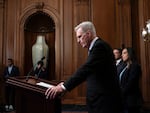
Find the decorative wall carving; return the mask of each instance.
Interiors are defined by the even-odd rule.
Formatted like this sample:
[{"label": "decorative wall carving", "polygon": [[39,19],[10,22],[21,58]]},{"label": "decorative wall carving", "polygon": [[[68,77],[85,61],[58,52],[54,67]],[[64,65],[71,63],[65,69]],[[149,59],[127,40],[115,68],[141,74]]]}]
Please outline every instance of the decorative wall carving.
[{"label": "decorative wall carving", "polygon": [[44,2],[39,2],[35,4],[35,6],[38,11],[42,11],[44,7],[45,3],[44,5]]}]

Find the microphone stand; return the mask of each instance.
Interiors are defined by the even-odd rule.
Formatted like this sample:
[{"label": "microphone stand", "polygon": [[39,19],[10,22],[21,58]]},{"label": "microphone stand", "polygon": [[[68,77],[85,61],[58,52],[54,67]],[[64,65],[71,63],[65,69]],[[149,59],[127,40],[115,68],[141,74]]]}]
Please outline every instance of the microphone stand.
[{"label": "microphone stand", "polygon": [[35,68],[37,64],[37,62],[31,69],[28,73],[26,77],[26,81],[28,81],[28,79],[31,73]]}]

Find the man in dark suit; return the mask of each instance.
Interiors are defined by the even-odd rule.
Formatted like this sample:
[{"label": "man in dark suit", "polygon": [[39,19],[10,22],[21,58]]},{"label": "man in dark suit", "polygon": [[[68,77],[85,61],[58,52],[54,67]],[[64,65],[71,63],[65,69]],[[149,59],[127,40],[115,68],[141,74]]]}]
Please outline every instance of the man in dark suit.
[{"label": "man in dark suit", "polygon": [[115,48],[114,47],[113,52],[115,59],[117,70],[117,75],[119,76],[120,73],[124,67],[124,64],[122,58],[122,49],[119,48]]},{"label": "man in dark suit", "polygon": [[[14,93],[14,88],[6,84],[5,89],[5,94],[6,102],[6,106],[5,107],[6,111],[10,111],[14,109],[14,105],[15,93],[14,95],[15,91]],[[6,81],[8,77],[12,77],[17,76],[19,75],[19,71],[18,67],[14,65],[13,60],[14,59],[9,58],[8,61],[8,65],[9,66],[5,67],[4,72],[4,78]]]},{"label": "man in dark suit", "polygon": [[120,90],[118,82],[117,73],[113,52],[113,51],[109,45],[101,39],[96,36],[96,31],[94,26],[91,22],[87,21],[83,22],[76,27],[75,28],[76,35],[77,39],[77,42],[84,48],[88,48],[89,52],[87,60],[69,79],[64,82],[62,82],[56,86],[47,89],[46,93],[45,91],[46,98],[48,98],[52,99],[59,95],[63,92],[67,91],[71,91],[74,88],[86,80],[87,82],[87,103],[88,113],[119,113],[120,111],[121,105],[121,101]]},{"label": "man in dark suit", "polygon": [[114,47],[113,52],[115,58],[116,64],[116,66],[119,65],[122,60],[122,50],[119,48],[115,48]]}]

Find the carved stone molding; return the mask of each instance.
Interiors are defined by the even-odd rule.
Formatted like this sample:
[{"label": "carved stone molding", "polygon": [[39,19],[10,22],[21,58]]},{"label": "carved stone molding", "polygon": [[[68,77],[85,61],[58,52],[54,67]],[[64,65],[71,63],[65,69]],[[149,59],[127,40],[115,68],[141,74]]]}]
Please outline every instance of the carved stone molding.
[{"label": "carved stone molding", "polygon": [[45,5],[44,2],[38,2],[35,6],[35,7],[38,11],[42,11]]},{"label": "carved stone molding", "polygon": [[[22,68],[20,69],[22,74],[24,73],[24,67],[21,66],[24,65],[24,61],[25,57],[24,50],[23,52],[25,45],[25,40],[24,42],[25,38],[24,31],[26,29],[24,29],[27,18],[28,20],[30,16],[31,17],[36,14],[40,14],[38,13],[44,14],[51,17],[55,24],[55,47],[56,45],[55,52],[55,57],[56,55],[55,60],[56,58],[55,62],[56,76],[54,77],[58,78],[60,75],[60,67],[59,69],[61,59],[59,58],[61,58],[60,53],[60,51],[62,51],[60,48],[61,44],[60,43],[60,37],[61,39],[60,33],[61,35],[60,30],[60,24],[59,17],[60,19],[58,12],[54,8],[49,6],[49,5],[44,2],[34,2],[23,9],[18,21],[19,21],[19,23],[17,29],[18,30],[17,39],[16,45],[18,45],[18,48],[20,44],[21,46],[22,44],[22,48],[19,48],[17,50],[15,54],[16,55],[16,59],[20,59],[20,61],[18,65],[18,66]],[[21,54],[18,54],[19,53]]]}]

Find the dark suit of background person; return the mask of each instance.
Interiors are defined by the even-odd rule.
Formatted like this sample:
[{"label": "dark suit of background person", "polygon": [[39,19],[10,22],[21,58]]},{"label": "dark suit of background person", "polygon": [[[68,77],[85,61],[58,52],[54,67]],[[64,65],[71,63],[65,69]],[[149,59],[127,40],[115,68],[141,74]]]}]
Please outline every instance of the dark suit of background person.
[{"label": "dark suit of background person", "polygon": [[[13,90],[16,90],[12,87],[6,84],[5,88],[5,92],[6,106],[5,105],[6,110],[13,110],[13,107],[15,107],[15,102],[14,104],[15,98],[15,91]],[[4,71],[3,75],[4,73],[4,78],[6,81],[8,77],[12,77],[17,76],[19,75],[19,71],[18,67],[13,64],[13,59],[8,59],[8,65],[9,66],[5,67]]]},{"label": "dark suit of background person", "polygon": [[34,71],[33,70],[33,75],[38,78],[47,79],[47,77],[48,77],[46,68],[43,67],[44,65],[43,61],[38,61],[37,65]]},{"label": "dark suit of background person", "polygon": [[[85,81],[87,81],[87,99],[86,97],[87,103],[88,113],[119,113],[121,103],[120,94],[120,90],[118,81],[116,68],[114,59],[113,52],[109,45],[101,39],[97,37],[96,36],[96,31],[95,33],[89,28],[93,27],[94,29],[94,25],[90,22],[84,22],[79,25],[79,26],[75,28],[76,30],[77,41],[81,44],[81,46],[85,48],[86,46],[89,50],[89,54],[87,60],[68,80],[63,83],[61,83],[55,87],[47,89],[46,95],[51,97],[51,98],[55,97],[55,94],[59,94],[59,90],[63,87],[68,91],[70,91],[80,84]],[[90,43],[84,45],[83,40],[87,40],[85,41]]]},{"label": "dark suit of background person", "polygon": [[126,65],[126,66],[122,71],[123,73],[119,76],[121,76],[120,81],[120,83],[122,94],[124,106],[124,111],[129,111],[126,113],[140,113],[140,111],[142,104],[142,97],[141,92],[139,86],[139,81],[141,74],[141,68],[139,64],[137,62],[135,58],[135,56],[134,52],[132,48],[124,48],[122,52],[122,56],[123,60]]},{"label": "dark suit of background person", "polygon": [[122,69],[123,67],[124,69],[124,64],[122,58],[122,49],[118,48],[114,48],[113,51],[113,52],[115,59],[117,70],[117,75],[119,75]]}]

